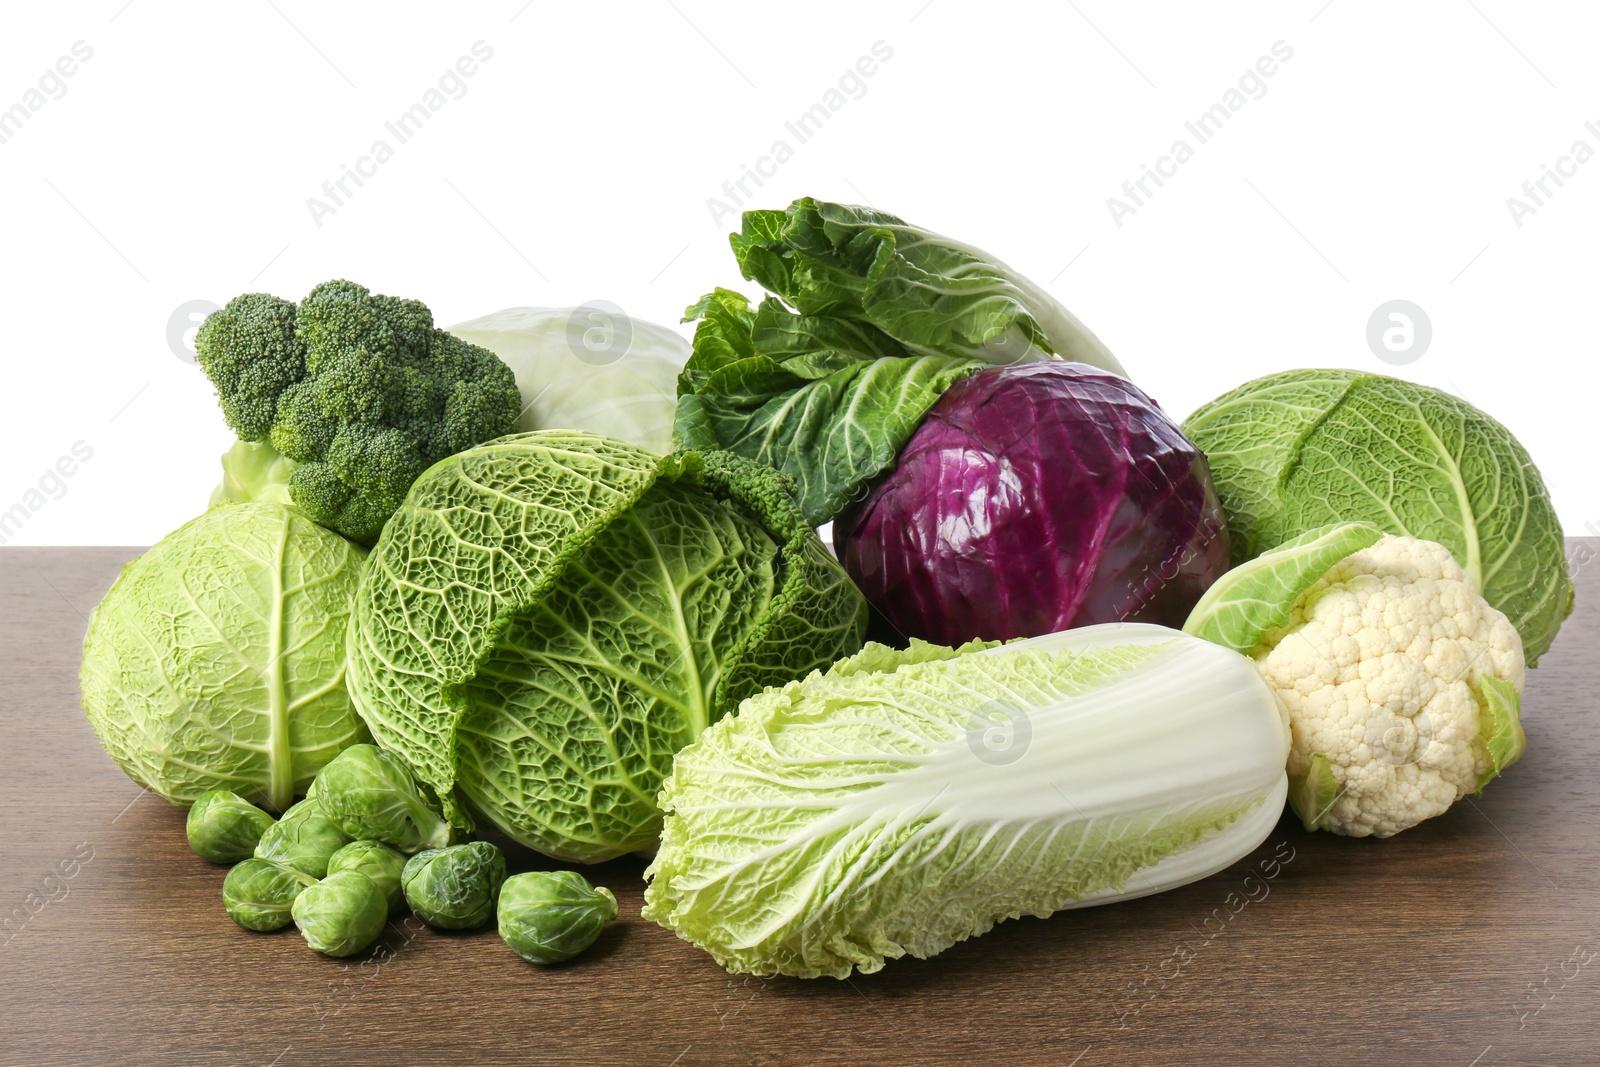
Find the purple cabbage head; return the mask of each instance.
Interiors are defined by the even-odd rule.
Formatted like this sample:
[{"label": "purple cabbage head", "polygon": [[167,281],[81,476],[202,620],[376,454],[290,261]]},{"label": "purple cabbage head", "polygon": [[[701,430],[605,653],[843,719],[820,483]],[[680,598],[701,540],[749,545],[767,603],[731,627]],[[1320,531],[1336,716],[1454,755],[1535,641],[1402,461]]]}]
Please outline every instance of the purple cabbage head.
[{"label": "purple cabbage head", "polygon": [[1140,389],[1121,377],[1078,362],[1048,361],[997,367],[969,376],[948,389],[901,451],[896,467],[834,524],[839,559],[868,599],[899,636],[953,645],[969,640],[1029,637],[1090,624],[1131,620],[1181,627],[1197,599],[1229,566],[1228,535],[1204,456]]}]

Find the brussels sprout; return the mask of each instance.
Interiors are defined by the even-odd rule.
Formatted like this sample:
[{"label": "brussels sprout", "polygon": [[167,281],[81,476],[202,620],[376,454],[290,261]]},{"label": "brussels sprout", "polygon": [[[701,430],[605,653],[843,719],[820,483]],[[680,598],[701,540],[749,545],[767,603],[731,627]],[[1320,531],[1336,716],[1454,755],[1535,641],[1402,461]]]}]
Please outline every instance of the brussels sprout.
[{"label": "brussels sprout", "polygon": [[302,892],[316,883],[316,879],[290,866],[265,859],[251,858],[238,863],[230,870],[223,883],[223,902],[230,917],[239,925],[247,929],[264,932],[276,930],[291,922],[291,906]]},{"label": "brussels sprout", "polygon": [[375,840],[357,840],[339,849],[328,861],[328,876],[343,870],[355,870],[367,876],[384,894],[391,912],[397,909],[403,901],[401,886],[401,874],[406,862],[406,856],[394,849]]},{"label": "brussels sprout", "polygon": [[347,748],[321,769],[313,783],[317,801],[325,814],[351,838],[376,840],[411,854],[423,848],[443,848],[451,843],[451,826],[421,793],[410,771],[399,759],[371,744],[358,744]]},{"label": "brussels sprout", "polygon": [[196,854],[213,863],[234,863],[251,857],[261,836],[274,822],[272,816],[231,791],[218,789],[203,793],[190,809],[186,822],[186,831],[189,844]]},{"label": "brussels sprout", "polygon": [[614,895],[604,887],[596,888],[574,871],[520,873],[504,881],[498,904],[498,928],[500,936],[522,958],[536,964],[552,964],[569,959],[593,945],[607,922],[617,918],[618,910]]},{"label": "brussels sprout", "polygon": [[255,849],[255,857],[280,862],[294,867],[314,878],[326,876],[328,860],[334,852],[350,842],[350,838],[331,820],[325,815],[316,800],[303,800],[287,810],[280,820],[263,833]]},{"label": "brussels sprout", "polygon": [[489,842],[475,841],[469,843],[420,852],[407,861],[402,873],[402,883],[405,899],[415,914],[431,926],[442,929],[467,929],[482,925],[493,913],[500,888],[506,877],[506,865],[501,851]]},{"label": "brussels sprout", "polygon": [[360,871],[346,869],[333,874],[304,890],[294,901],[291,909],[294,922],[311,948],[326,955],[338,957],[350,956],[367,948],[379,937],[387,921],[388,905],[382,890]]}]

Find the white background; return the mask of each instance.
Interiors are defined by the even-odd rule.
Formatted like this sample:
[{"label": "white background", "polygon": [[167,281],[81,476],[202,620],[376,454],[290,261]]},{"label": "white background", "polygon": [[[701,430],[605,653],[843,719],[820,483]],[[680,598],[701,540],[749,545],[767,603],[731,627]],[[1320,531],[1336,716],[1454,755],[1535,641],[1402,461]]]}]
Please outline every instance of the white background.
[{"label": "white background", "polygon": [[[0,289],[4,297],[0,512],[17,502],[80,440],[94,452],[10,543],[149,543],[202,509],[230,437],[202,374],[168,347],[168,321],[179,305],[265,289],[293,299],[332,276],[428,302],[442,326],[509,305],[568,305],[599,297],[665,324],[711,285],[745,286],[707,202],[783,138],[795,151],[746,205],[780,208],[799,195],[872,204],[990,251],[1051,290],[1111,346],[1138,382],[1176,417],[1244,380],[1285,367],[1339,365],[1397,374],[1457,392],[1508,423],[1541,466],[1569,534],[1600,532],[1600,478],[1595,477],[1596,230],[1600,160],[1590,161],[1518,228],[1506,201],[1583,138],[1600,151],[1600,72],[1592,58],[1600,17],[1590,5],[1475,0],[1234,3],[810,3],[802,7],[678,0],[603,5],[516,0],[468,5],[334,5],[288,0],[221,3],[107,2],[8,6],[0,47],[0,110],[15,104],[79,40],[94,53],[0,150]],[[357,159],[479,39],[494,53],[422,130],[319,227],[306,201]],[[1377,305],[1397,297],[1418,303],[1432,320],[1433,343],[1413,364],[1392,368],[1368,350],[1365,324]],[[1213,139],[1200,146],[1182,126],[1218,101],[1279,40],[1294,53]],[[881,40],[893,54],[805,145],[785,130]],[[1196,154],[1119,229],[1106,201],[1183,136]]]}]

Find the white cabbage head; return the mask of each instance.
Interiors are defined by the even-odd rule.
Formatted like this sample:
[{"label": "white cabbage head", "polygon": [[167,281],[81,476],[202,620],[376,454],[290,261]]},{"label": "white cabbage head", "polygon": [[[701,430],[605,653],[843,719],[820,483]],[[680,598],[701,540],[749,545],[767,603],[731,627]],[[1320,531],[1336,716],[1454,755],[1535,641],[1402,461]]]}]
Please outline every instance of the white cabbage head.
[{"label": "white cabbage head", "polygon": [[490,349],[514,371],[524,407],[516,429],[520,432],[550,429],[579,430],[616,439],[661,453],[671,452],[678,375],[690,355],[689,341],[668,328],[628,316],[609,302],[599,301],[577,307],[550,308],[512,307],[452,327],[447,331],[468,342]]},{"label": "white cabbage head", "polygon": [[179,528],[126,567],[90,619],[80,674],[84,709],[104,749],[131,778],[176,804],[188,805],[210,790],[229,789],[255,804],[283,812],[335,754],[368,736],[345,688],[345,633],[365,554],[359,547],[318,525],[298,511],[272,502],[222,504]]}]

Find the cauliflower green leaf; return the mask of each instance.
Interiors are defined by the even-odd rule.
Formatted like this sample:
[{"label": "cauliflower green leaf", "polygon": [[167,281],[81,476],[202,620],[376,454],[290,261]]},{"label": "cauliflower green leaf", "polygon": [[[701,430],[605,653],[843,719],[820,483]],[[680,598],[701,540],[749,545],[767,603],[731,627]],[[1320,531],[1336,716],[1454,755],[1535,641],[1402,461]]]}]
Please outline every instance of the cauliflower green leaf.
[{"label": "cauliflower green leaf", "polygon": [[[1482,597],[1444,545],[1389,534],[1335,562],[1319,575],[1304,565],[1322,546],[1331,554],[1339,548],[1340,528],[1308,535],[1245,566],[1256,569],[1229,584],[1204,608],[1195,629],[1246,650],[1285,707],[1291,724],[1290,799],[1305,827],[1347,835],[1387,837],[1441,814],[1467,794],[1477,792],[1521,755],[1526,741],[1520,722],[1520,694],[1526,674],[1521,639],[1509,620]],[[1253,628],[1211,625],[1255,613],[1262,620],[1269,602],[1278,625],[1252,639]],[[1238,614],[1227,610],[1230,596],[1242,600]],[[1295,593],[1286,614],[1278,597]],[[1359,541],[1369,537],[1358,528],[1345,532]],[[1295,579],[1273,587],[1269,575]]]},{"label": "cauliflower green leaf", "polygon": [[1323,753],[1313,753],[1304,772],[1289,775],[1289,802],[1307,832],[1326,828],[1329,815],[1340,794],[1340,786],[1327,755]]},{"label": "cauliflower green leaf", "polygon": [[1230,570],[1210,586],[1185,621],[1184,632],[1249,655],[1267,633],[1289,622],[1296,600],[1337,562],[1379,540],[1384,535],[1377,527],[1362,523],[1344,523],[1314,529]]},{"label": "cauliflower green leaf", "polygon": [[1520,720],[1520,691],[1509,682],[1493,676],[1484,676],[1481,680],[1483,699],[1478,740],[1487,754],[1487,765],[1477,780],[1476,793],[1481,796],[1484,787],[1523,755],[1526,747],[1526,736]]}]

